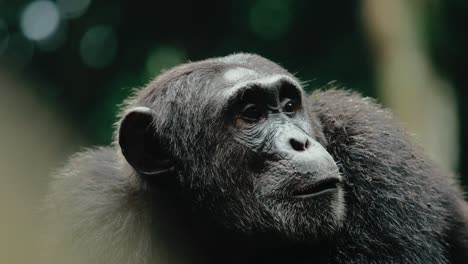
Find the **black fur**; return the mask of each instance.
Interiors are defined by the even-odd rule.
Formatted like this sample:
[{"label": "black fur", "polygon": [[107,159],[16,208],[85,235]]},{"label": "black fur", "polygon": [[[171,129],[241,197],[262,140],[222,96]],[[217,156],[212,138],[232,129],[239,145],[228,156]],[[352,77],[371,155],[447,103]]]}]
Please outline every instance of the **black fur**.
[{"label": "black fur", "polygon": [[[118,145],[89,150],[74,156],[63,171],[55,176],[47,202],[54,228],[59,231],[65,245],[73,244],[73,249],[89,263],[372,263],[468,263],[468,236],[465,204],[459,187],[453,176],[437,166],[421,152],[395,122],[390,113],[370,99],[361,97],[355,93],[333,89],[315,92],[307,96],[305,103],[312,137],[326,148],[338,165],[343,181],[345,207],[343,221],[328,213],[328,201],[311,204],[299,204],[284,211],[285,219],[276,217],[271,208],[287,207],[282,204],[269,205],[269,211],[254,198],[255,192],[271,182],[254,182],[251,163],[262,162],[257,156],[232,140],[233,135],[219,116],[225,109],[225,102],[218,99],[229,85],[220,77],[226,69],[237,67],[252,69],[264,76],[283,74],[294,78],[283,68],[259,56],[247,54],[239,54],[182,65],[163,74],[127,102],[122,117],[135,106],[143,106],[154,110],[155,120],[150,128],[173,160],[177,172],[157,177],[138,174],[125,160]],[[278,171],[291,171],[295,168],[280,162],[267,172],[273,176]]]}]

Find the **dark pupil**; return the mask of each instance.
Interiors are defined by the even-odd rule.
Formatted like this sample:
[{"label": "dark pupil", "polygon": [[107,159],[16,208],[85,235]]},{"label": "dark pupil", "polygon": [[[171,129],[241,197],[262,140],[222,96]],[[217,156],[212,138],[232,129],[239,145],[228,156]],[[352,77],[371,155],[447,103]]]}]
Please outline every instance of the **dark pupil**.
[{"label": "dark pupil", "polygon": [[288,102],[284,105],[283,110],[285,112],[294,112],[294,106],[292,102],[290,101]]}]

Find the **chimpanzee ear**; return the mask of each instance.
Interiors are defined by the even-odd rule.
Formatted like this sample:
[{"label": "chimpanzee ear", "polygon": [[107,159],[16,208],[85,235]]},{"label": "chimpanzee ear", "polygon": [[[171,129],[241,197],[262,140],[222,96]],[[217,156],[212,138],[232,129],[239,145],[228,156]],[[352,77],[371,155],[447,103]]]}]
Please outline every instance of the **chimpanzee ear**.
[{"label": "chimpanzee ear", "polygon": [[123,118],[120,125],[119,134],[119,144],[125,158],[132,167],[143,176],[151,176],[164,175],[174,171],[173,161],[161,141],[158,135],[156,135],[153,125],[154,117],[154,112],[150,109],[146,107],[135,107],[128,112]]}]

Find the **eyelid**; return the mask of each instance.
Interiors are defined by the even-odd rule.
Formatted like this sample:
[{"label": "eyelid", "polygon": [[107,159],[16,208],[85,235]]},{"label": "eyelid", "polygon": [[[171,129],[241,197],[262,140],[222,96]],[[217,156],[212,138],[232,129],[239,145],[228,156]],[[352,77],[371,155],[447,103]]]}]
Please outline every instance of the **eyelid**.
[{"label": "eyelid", "polygon": [[295,105],[300,105],[300,100],[293,98],[286,97],[282,99],[280,103],[282,107],[288,103],[290,102],[294,104]]},{"label": "eyelid", "polygon": [[[247,103],[238,114],[240,117],[246,120],[251,121],[256,121],[262,119],[265,115],[265,109],[263,109],[256,104],[252,103]],[[253,113],[253,117],[252,115]]]},{"label": "eyelid", "polygon": [[295,100],[289,97],[283,97],[280,102],[282,104],[292,101],[298,101],[296,100]]},{"label": "eyelid", "polygon": [[253,103],[247,103],[242,107],[241,112],[241,113],[249,109],[250,108],[254,107],[258,109],[257,105]]}]

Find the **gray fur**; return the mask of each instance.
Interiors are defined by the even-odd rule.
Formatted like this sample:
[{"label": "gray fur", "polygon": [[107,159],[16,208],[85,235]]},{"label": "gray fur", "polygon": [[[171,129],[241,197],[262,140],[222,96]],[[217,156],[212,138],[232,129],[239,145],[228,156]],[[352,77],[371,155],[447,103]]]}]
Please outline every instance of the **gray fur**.
[{"label": "gray fur", "polygon": [[[63,239],[64,245],[70,245],[89,262],[108,263],[259,263],[467,263],[468,236],[463,196],[454,177],[431,162],[395,122],[391,114],[373,101],[351,92],[334,89],[314,92],[305,99],[306,114],[304,119],[311,135],[334,159],[344,180],[342,192],[332,200],[314,204],[299,203],[295,206],[267,199],[260,194],[264,190],[286,188],[292,179],[295,168],[287,161],[279,161],[262,174],[272,177],[254,180],[246,164],[256,156],[232,139],[233,131],[226,127],[219,116],[225,110],[226,90],[233,86],[222,77],[230,69],[243,68],[256,72],[248,78],[258,78],[282,74],[300,84],[297,79],[275,63],[256,55],[236,54],[225,57],[185,64],[165,72],[127,101],[121,115],[122,119],[134,107],[146,107],[153,110],[155,123],[151,127],[166,145],[177,164],[176,187],[147,182],[126,162],[117,143],[111,146],[87,150],[72,157],[66,167],[54,177],[47,201],[51,220]],[[283,179],[280,175],[290,175],[291,179]]]}]

